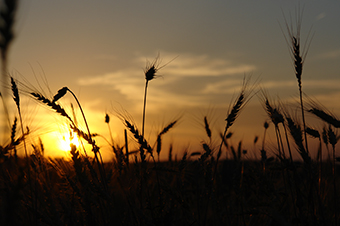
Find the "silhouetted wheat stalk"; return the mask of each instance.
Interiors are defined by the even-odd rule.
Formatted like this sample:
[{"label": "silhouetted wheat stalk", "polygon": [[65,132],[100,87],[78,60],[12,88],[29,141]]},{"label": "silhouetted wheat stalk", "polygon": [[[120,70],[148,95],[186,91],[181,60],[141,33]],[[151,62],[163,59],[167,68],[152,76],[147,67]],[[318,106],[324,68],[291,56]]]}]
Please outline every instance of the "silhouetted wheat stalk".
[{"label": "silhouetted wheat stalk", "polygon": [[208,121],[208,120],[206,115],[204,118],[204,124],[206,133],[210,140],[211,143],[211,138],[212,134]]},{"label": "silhouetted wheat stalk", "polygon": [[112,149],[116,157],[117,164],[118,166],[119,173],[120,175],[123,169],[123,163],[126,163],[125,157],[122,150],[123,150],[123,147],[116,146],[114,143],[114,142],[111,130],[110,123],[110,116],[107,114],[105,114],[105,123],[107,124],[109,132],[110,139],[110,143],[104,136],[103,138],[108,142]]},{"label": "silhouetted wheat stalk", "polygon": [[15,117],[14,120],[11,130],[11,144],[13,144],[14,154],[15,159],[17,160],[17,152],[15,139],[17,124],[17,117]]},{"label": "silhouetted wheat stalk", "polygon": [[303,10],[298,9],[298,12],[296,12],[296,23],[295,30],[293,25],[289,26],[285,18],[285,23],[288,35],[288,38],[285,36],[287,42],[289,46],[290,52],[291,53],[294,64],[295,73],[298,83],[301,111],[303,124],[303,128],[305,144],[306,149],[307,153],[309,152],[308,145],[306,129],[306,125],[305,118],[303,101],[302,82],[302,76],[303,66],[311,41],[308,41],[308,35],[307,38],[307,43],[306,47],[307,47],[305,50],[301,51],[301,38],[300,34],[301,30],[302,18]]},{"label": "silhouetted wheat stalk", "polygon": [[267,154],[265,148],[265,140],[268,128],[269,128],[269,123],[266,121],[263,126],[264,126],[264,133],[262,143],[261,156],[262,168],[264,174],[266,170],[266,166]]},{"label": "silhouetted wheat stalk", "polygon": [[8,128],[10,128],[10,121],[7,103],[7,86],[9,83],[9,79],[7,67],[7,60],[8,50],[13,40],[14,36],[14,27],[15,17],[18,5],[19,0],[4,0],[0,10],[0,48],[1,56],[2,78],[2,86],[1,97],[3,98],[3,102],[6,119],[8,123],[9,127],[5,127],[4,136],[6,133]]},{"label": "silhouetted wheat stalk", "polygon": [[[229,128],[233,125],[238,116],[240,112],[248,101],[249,101],[250,97],[250,92],[251,94],[252,90],[253,89],[247,90],[248,87],[247,87],[249,80],[249,79],[244,78],[243,80],[243,84],[240,93],[229,111],[225,120],[226,122],[225,128],[223,133],[223,137],[225,137]],[[220,143],[218,151],[216,163],[219,159],[221,155],[222,149],[222,147],[224,140],[222,139],[221,143]]]},{"label": "silhouetted wheat stalk", "polygon": [[[101,178],[103,184],[105,189],[107,190],[107,183],[105,177],[105,171],[103,162],[101,154],[99,151],[99,147],[96,144],[95,140],[92,139],[92,135],[85,116],[84,112],[80,103],[78,99],[74,93],[69,88],[65,87],[63,87],[63,88],[59,90],[57,94],[53,97],[53,102],[55,102],[65,95],[68,91],[73,96],[77,103],[82,115],[85,125],[87,129],[88,140],[87,140],[92,146],[92,151],[94,152],[96,160],[97,160],[99,170]],[[98,156],[99,155],[101,160],[99,162]]]},{"label": "silhouetted wheat stalk", "polygon": [[337,200],[336,175],[336,168],[335,161],[336,163],[335,152],[335,147],[338,141],[338,138],[336,134],[333,130],[331,126],[330,124],[327,132],[328,138],[328,140],[332,147],[333,153],[333,165],[332,169],[333,173],[333,182],[334,200],[334,209],[335,209],[334,213],[335,217],[334,216],[335,221],[335,225],[337,225],[337,212],[336,210],[338,205],[336,200]]},{"label": "silhouetted wheat stalk", "polygon": [[2,24],[2,26],[0,26],[1,42],[0,47],[1,51],[1,55],[3,63],[6,62],[7,55],[9,47],[14,38],[14,34],[13,30],[15,19],[16,10],[18,6],[18,0],[4,0],[2,8],[0,12]]},{"label": "silhouetted wheat stalk", "polygon": [[[25,134],[24,129],[22,118],[21,110],[20,105],[20,101],[19,92],[16,84],[12,76],[11,79],[11,85],[13,94],[13,98],[16,104],[19,116],[20,123],[21,127],[22,134]],[[26,144],[25,138],[24,140],[24,146],[25,154],[26,158],[28,158],[28,154]]]},{"label": "silhouetted wheat stalk", "polygon": [[135,138],[140,145],[140,154],[142,162],[145,162],[146,154],[145,156],[144,148],[153,158],[153,154],[152,149],[148,142],[146,140],[139,132],[139,131],[136,126],[131,123],[126,119],[124,119],[124,123],[127,128],[128,128]]},{"label": "silhouetted wheat stalk", "polygon": [[145,82],[146,80],[145,87],[144,98],[143,107],[142,126],[142,134],[141,134],[144,138],[145,120],[146,102],[147,90],[149,82],[155,78],[159,77],[160,75],[155,74],[161,69],[167,65],[175,59],[175,58],[170,61],[167,63],[161,66],[160,65],[161,63],[159,55],[158,55],[154,61],[150,63],[151,62],[148,62],[144,71],[145,77]]},{"label": "silhouetted wheat stalk", "polygon": [[275,132],[278,146],[279,156],[280,160],[285,159],[285,153],[282,140],[279,124],[282,124],[285,130],[284,123],[284,119],[283,115],[279,106],[276,107],[271,104],[268,97],[266,93],[262,89],[262,95],[261,97],[263,106],[273,124],[274,124],[275,128]]},{"label": "silhouetted wheat stalk", "polygon": [[317,158],[319,166],[319,171],[318,186],[319,192],[321,191],[321,187],[322,173],[322,139],[320,134],[319,131],[316,130],[310,127],[307,127],[306,129],[307,135],[308,133],[311,137],[319,139],[319,145],[318,149]]},{"label": "silhouetted wheat stalk", "polygon": [[174,120],[176,121],[173,121],[163,128],[161,132],[157,135],[157,139],[156,143],[157,143],[156,147],[156,151],[158,155],[158,160],[159,162],[159,158],[162,147],[162,136],[168,132],[171,128],[173,128],[178,121],[179,120]]},{"label": "silhouetted wheat stalk", "polygon": [[144,72],[145,74],[145,78],[146,82],[145,85],[144,100],[143,107],[142,126],[142,134],[140,134],[144,137],[145,116],[146,106],[146,102],[147,90],[149,81],[153,80],[156,76],[157,77],[156,73],[162,68],[160,67],[159,66],[159,56],[151,63],[147,64],[147,65]]},{"label": "silhouetted wheat stalk", "polygon": [[[106,178],[105,180],[104,171],[104,167],[102,157],[100,151],[99,153],[99,148],[96,144],[95,140],[92,139],[93,134],[91,134],[86,118],[80,103],[78,99],[74,93],[67,87],[62,87],[64,88],[59,89],[56,95],[55,94],[52,100],[52,101],[45,97],[41,94],[34,92],[30,94],[38,100],[49,106],[58,113],[63,116],[67,118],[70,122],[70,127],[79,135],[77,136],[84,138],[91,146],[92,144],[92,150],[93,152],[98,165],[98,167],[103,185],[104,185],[104,189],[107,189]],[[72,119],[60,105],[55,102],[59,100],[59,99],[66,95],[67,92],[71,93],[72,97],[73,96],[77,103],[80,110],[87,129],[87,133],[85,133],[79,129]],[[98,155],[99,155],[101,160],[99,160]]]},{"label": "silhouetted wheat stalk", "polygon": [[330,155],[329,148],[328,143],[329,145],[328,136],[328,135],[326,127],[324,125],[322,133],[322,141],[323,141],[325,145],[327,150],[328,160],[329,162],[331,158]]},{"label": "silhouetted wheat stalk", "polygon": [[[33,192],[31,178],[31,162],[29,156],[28,158],[28,153],[26,143],[26,139],[23,139],[25,154],[26,162],[28,171],[27,176],[28,174],[28,182],[30,187],[32,202],[34,204],[33,207],[34,217],[34,221],[36,224],[38,219],[37,212],[37,200],[35,199],[33,199]],[[13,78],[14,77],[10,77],[11,81],[11,87],[13,95],[13,98],[14,100],[18,111],[20,123],[20,126],[23,136],[25,135],[22,117],[20,105],[20,101],[19,92],[18,88]],[[37,192],[35,187],[35,192]],[[37,197],[36,193],[35,196],[36,197]]]},{"label": "silhouetted wheat stalk", "polygon": [[71,124],[75,126],[75,124],[72,119],[60,105],[48,99],[48,98],[41,94],[36,92],[31,92],[33,93],[30,93],[34,98],[43,103],[47,105],[57,112],[58,113],[64,117],[66,117],[71,123]]},{"label": "silhouetted wheat stalk", "polygon": [[340,128],[340,120],[339,120],[334,116],[332,114],[328,113],[320,108],[316,106],[315,106],[308,110],[308,112],[309,112],[316,116],[322,120],[332,125],[336,128]]},{"label": "silhouetted wheat stalk", "polygon": [[305,163],[310,164],[310,158],[308,153],[303,145],[303,137],[302,133],[301,126],[294,121],[293,119],[288,116],[286,118],[288,125],[288,127],[293,139],[294,139],[296,145],[297,145],[300,156],[301,156]]}]

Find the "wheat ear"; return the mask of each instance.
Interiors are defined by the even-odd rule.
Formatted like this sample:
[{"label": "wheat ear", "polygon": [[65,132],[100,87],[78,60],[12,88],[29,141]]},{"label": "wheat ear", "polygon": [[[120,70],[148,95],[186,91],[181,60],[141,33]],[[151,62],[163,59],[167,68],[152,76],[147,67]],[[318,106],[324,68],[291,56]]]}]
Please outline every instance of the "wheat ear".
[{"label": "wheat ear", "polygon": [[328,113],[321,109],[315,106],[308,110],[308,112],[309,112],[316,116],[327,123],[332,125],[336,128],[340,128],[340,120],[339,120],[334,116],[332,114]]},{"label": "wheat ear", "polygon": [[[20,101],[19,92],[16,84],[12,76],[11,78],[11,86],[13,94],[13,98],[16,104],[19,116],[19,120],[20,120],[22,134],[24,134],[23,124],[21,110],[20,105]],[[23,143],[24,141],[24,145],[25,155],[27,159],[28,157],[27,147],[26,145],[26,141],[24,138]]]},{"label": "wheat ear", "polygon": [[304,62],[311,42],[311,39],[308,40],[309,35],[308,34],[307,41],[307,46],[306,50],[302,51],[301,50],[301,38],[300,34],[301,30],[302,19],[303,9],[301,12],[299,8],[299,10],[296,14],[296,23],[295,30],[292,25],[289,27],[287,22],[285,18],[285,22],[288,35],[288,41],[285,35],[286,41],[290,47],[289,47],[291,55],[293,60],[295,73],[298,83],[300,102],[302,119],[303,123],[303,130],[305,142],[305,146],[307,153],[309,153],[307,136],[306,129],[306,124],[305,119],[303,99],[302,84],[302,74]]},{"label": "wheat ear", "polygon": [[162,129],[162,131],[157,135],[157,139],[156,143],[157,143],[156,147],[156,151],[158,155],[158,161],[159,159],[159,158],[161,150],[162,143],[162,139],[161,139],[164,134],[168,132],[171,128],[173,128],[178,121],[179,120],[176,120],[170,123]]},{"label": "wheat ear", "polygon": [[147,91],[149,82],[154,79],[160,76],[161,75],[157,75],[158,71],[167,65],[175,59],[176,57],[170,61],[165,64],[164,63],[161,67],[161,62],[159,53],[153,62],[147,62],[147,64],[144,71],[145,79],[146,83],[145,84],[144,98],[143,105],[142,126],[142,134],[141,134],[144,138],[145,120],[146,102]]}]

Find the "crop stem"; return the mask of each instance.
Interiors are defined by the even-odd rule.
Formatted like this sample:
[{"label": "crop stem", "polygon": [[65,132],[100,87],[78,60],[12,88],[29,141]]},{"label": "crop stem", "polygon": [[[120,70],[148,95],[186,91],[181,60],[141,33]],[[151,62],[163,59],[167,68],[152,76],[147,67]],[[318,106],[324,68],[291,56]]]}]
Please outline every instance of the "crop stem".
[{"label": "crop stem", "polygon": [[142,123],[142,136],[144,139],[144,132],[145,120],[146,104],[146,98],[147,94],[148,82],[150,80],[146,80],[145,89],[144,97],[143,110],[143,114],[142,118],[143,116]]}]

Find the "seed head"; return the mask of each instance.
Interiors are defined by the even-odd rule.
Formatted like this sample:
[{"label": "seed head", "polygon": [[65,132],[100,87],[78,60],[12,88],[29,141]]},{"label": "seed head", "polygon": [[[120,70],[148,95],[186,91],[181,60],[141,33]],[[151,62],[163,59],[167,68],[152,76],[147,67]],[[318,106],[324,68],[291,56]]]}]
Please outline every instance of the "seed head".
[{"label": "seed head", "polygon": [[159,63],[160,65],[159,54],[154,61],[150,63],[151,62],[148,62],[146,67],[144,71],[145,75],[146,82],[147,81],[149,81],[155,78],[156,77],[157,77],[156,73],[164,66],[161,66],[160,68]]},{"label": "seed head", "polygon": [[270,124],[266,121],[265,120],[264,127],[266,129],[268,129],[269,125]]},{"label": "seed head", "polygon": [[106,114],[105,117],[105,123],[109,123],[110,119],[110,118],[108,114]]},{"label": "seed head", "polygon": [[230,132],[226,135],[226,139],[229,139],[233,134],[234,133]]},{"label": "seed head", "polygon": [[13,78],[14,77],[11,77],[11,81],[12,91],[14,96],[14,100],[18,108],[19,108],[20,103],[19,92],[16,84]]},{"label": "seed head", "polygon": [[336,128],[340,128],[340,120],[339,120],[334,116],[332,114],[325,111],[320,108],[316,107],[313,107],[309,110],[308,111],[329,124],[333,125]]},{"label": "seed head", "polygon": [[333,147],[334,148],[338,140],[336,135],[331,126],[329,126],[328,133],[328,140],[329,142]]},{"label": "seed head", "polygon": [[66,87],[62,87],[64,88],[59,89],[57,93],[53,98],[52,102],[56,102],[57,101],[64,96],[65,96],[68,90],[68,88]]},{"label": "seed head", "polygon": [[176,57],[174,58],[168,62],[160,66],[161,62],[159,54],[158,55],[153,62],[148,62],[146,66],[144,71],[145,75],[145,78],[147,82],[159,76],[159,75],[156,74],[158,71],[167,65],[175,59],[178,57]]},{"label": "seed head", "polygon": [[306,133],[310,135],[311,137],[316,138],[320,138],[320,134],[319,131],[316,130],[312,128],[308,127],[306,129]]},{"label": "seed head", "polygon": [[145,73],[145,79],[148,81],[152,80],[156,75],[157,70],[155,66],[156,65],[152,65]]}]

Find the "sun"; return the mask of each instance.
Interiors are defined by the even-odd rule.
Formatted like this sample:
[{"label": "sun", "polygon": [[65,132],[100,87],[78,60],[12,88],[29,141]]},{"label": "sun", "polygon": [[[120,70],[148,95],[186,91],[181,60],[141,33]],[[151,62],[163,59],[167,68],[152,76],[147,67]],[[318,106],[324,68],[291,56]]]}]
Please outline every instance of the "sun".
[{"label": "sun", "polygon": [[66,152],[71,150],[71,144],[75,145],[77,148],[80,144],[80,142],[78,137],[75,133],[71,132],[67,132],[69,133],[65,133],[61,136],[63,137],[59,142],[59,149]]}]

